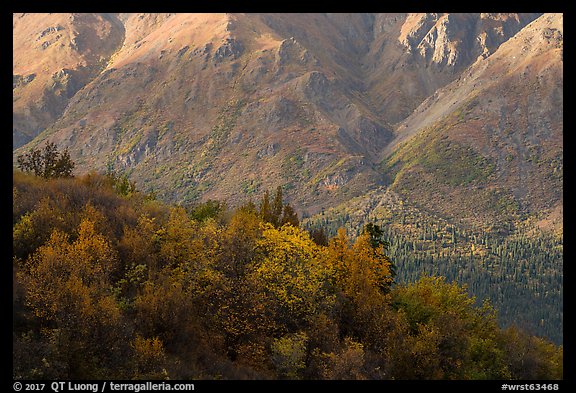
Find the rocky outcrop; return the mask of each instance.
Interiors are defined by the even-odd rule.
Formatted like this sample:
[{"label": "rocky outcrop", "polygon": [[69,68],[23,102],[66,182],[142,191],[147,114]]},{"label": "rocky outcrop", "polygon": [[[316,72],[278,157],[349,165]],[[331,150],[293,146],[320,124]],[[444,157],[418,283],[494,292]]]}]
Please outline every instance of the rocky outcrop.
[{"label": "rocky outcrop", "polygon": [[292,36],[291,38],[282,40],[276,52],[276,64],[280,67],[290,63],[295,63],[303,65],[308,65],[315,66],[319,65],[319,61]]},{"label": "rocky outcrop", "polygon": [[455,68],[469,65],[479,57],[485,58],[495,51],[499,45],[511,37],[529,22],[539,16],[539,14],[526,14],[521,17],[517,14],[496,14],[492,13],[472,14],[425,14],[409,14],[401,29],[401,33],[398,39],[408,52],[427,65],[433,65],[444,68],[448,67]]},{"label": "rocky outcrop", "polygon": [[24,86],[31,82],[35,79],[36,75],[37,74],[33,73],[25,76],[21,75],[13,75],[13,89]]},{"label": "rocky outcrop", "polygon": [[215,51],[212,59],[214,63],[218,64],[219,63],[226,59],[235,59],[239,57],[243,53],[244,49],[243,44],[239,41],[235,39],[231,38],[226,38],[223,44],[218,47]]}]

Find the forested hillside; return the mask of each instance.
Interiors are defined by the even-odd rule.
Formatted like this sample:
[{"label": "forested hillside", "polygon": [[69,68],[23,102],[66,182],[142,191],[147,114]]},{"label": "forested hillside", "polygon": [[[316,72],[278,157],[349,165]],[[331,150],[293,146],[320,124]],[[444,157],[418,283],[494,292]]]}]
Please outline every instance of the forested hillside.
[{"label": "forested hillside", "polygon": [[299,222],[290,205],[283,203],[280,191],[273,199],[267,194],[258,202],[230,208],[216,201],[184,206],[167,205],[137,190],[124,176],[91,173],[77,178],[46,179],[15,171],[13,183],[13,294],[13,378],[52,379],[498,379],[562,379],[563,349],[543,339],[531,336],[514,327],[499,328],[496,310],[486,302],[480,306],[464,289],[442,277],[424,277],[412,284],[395,283],[395,277],[410,274],[394,255],[422,255],[412,246],[402,244],[402,237],[393,237],[389,245],[379,227],[367,226],[354,235],[341,228],[329,239],[294,226]]},{"label": "forested hillside", "polygon": [[538,229],[534,222],[528,220],[522,225],[515,225],[511,220],[506,226],[472,227],[456,222],[446,220],[405,203],[401,197],[389,190],[383,190],[352,201],[303,220],[303,226],[310,230],[322,228],[328,236],[334,236],[340,227],[346,227],[352,236],[356,236],[365,222],[373,222],[384,229],[383,237],[390,243],[388,254],[395,262],[398,267],[397,281],[403,283],[415,282],[422,274],[438,275],[467,286],[468,293],[477,297],[478,303],[487,298],[499,310],[499,322],[504,326],[516,324],[536,335],[548,338],[558,344],[563,343],[563,239],[561,234]]}]

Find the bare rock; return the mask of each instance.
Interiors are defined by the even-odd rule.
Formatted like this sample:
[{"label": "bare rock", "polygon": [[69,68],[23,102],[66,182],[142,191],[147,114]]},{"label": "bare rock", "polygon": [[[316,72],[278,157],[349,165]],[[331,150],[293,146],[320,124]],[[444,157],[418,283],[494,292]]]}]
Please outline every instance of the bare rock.
[{"label": "bare rock", "polygon": [[244,51],[244,47],[241,42],[232,38],[227,38],[225,41],[215,52],[212,59],[215,64],[219,63],[226,59],[235,59],[239,57]]}]

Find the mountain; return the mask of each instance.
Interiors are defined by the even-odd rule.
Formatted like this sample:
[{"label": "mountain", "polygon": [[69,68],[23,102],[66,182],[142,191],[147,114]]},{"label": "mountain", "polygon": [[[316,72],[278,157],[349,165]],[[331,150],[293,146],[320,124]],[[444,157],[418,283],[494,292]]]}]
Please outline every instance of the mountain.
[{"label": "mountain", "polygon": [[[399,192],[429,210],[474,224],[517,221],[537,212],[543,212],[542,220],[556,216],[562,211],[563,127],[563,78],[562,15],[544,15],[531,23],[503,44],[491,55],[473,64],[454,81],[435,92],[398,125],[394,139],[383,151],[387,167],[392,169],[394,180],[391,189]],[[462,208],[453,209],[454,204]]]},{"label": "mountain", "polygon": [[[267,188],[283,185],[288,198],[303,212],[312,214],[388,183],[427,208],[414,194],[434,182],[437,195],[428,203],[446,214],[452,203],[442,195],[461,200],[470,195],[470,187],[478,199],[454,216],[468,219],[495,202],[531,212],[559,207],[562,163],[562,15],[516,14],[263,14],[14,14],[14,119],[13,138],[16,155],[49,139],[69,148],[79,170],[104,170],[111,167],[127,172],[142,188],[155,190],[162,198],[181,202],[212,198],[238,203]],[[440,179],[429,173],[452,161],[459,154],[462,173],[477,160],[484,162],[469,182],[459,178]],[[439,157],[409,159],[417,149],[441,150],[449,143],[455,152],[441,151]],[[490,209],[479,220],[491,220],[500,212]],[[438,130],[434,136],[422,132],[431,127]],[[408,147],[399,143],[413,136]]]},{"label": "mountain", "polygon": [[30,141],[60,118],[72,97],[91,80],[98,76],[123,40],[123,26],[114,19],[105,14],[13,14],[13,146],[18,147]]},{"label": "mountain", "polygon": [[[99,74],[88,82],[70,98],[61,116],[28,146],[34,146],[48,138],[69,147],[80,168],[102,170],[109,166],[128,171],[139,184],[153,185],[161,196],[178,201],[189,201],[198,198],[226,198],[233,202],[247,198],[252,192],[282,184],[299,191],[294,197],[304,207],[313,201],[326,200],[336,193],[336,199],[343,200],[356,188],[363,189],[379,181],[380,175],[368,157],[375,156],[392,134],[386,124],[371,112],[365,103],[348,90],[349,82],[338,79],[339,65],[333,58],[325,59],[327,66],[321,66],[319,58],[327,54],[324,48],[317,54],[307,49],[295,37],[280,35],[286,16],[271,20],[259,15],[178,15],[116,15],[116,22],[125,26],[124,41]],[[307,15],[302,22],[313,26],[318,17],[328,24],[327,16]],[[15,100],[21,101],[30,84],[15,89]],[[333,192],[341,183],[348,183],[348,190]],[[44,29],[44,21],[38,17],[39,29]],[[327,34],[326,45],[335,39]],[[309,198],[310,193],[316,194],[318,198]],[[280,25],[276,30],[268,25]]]}]

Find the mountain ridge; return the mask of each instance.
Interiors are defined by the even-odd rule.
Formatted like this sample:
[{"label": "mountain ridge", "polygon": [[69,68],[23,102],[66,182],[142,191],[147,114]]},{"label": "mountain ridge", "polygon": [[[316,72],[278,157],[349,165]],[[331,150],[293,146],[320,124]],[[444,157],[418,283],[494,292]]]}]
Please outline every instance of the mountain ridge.
[{"label": "mountain ridge", "polygon": [[[79,32],[76,41],[88,42],[95,37],[114,35],[114,53],[103,53],[94,69],[102,70],[82,77],[77,70],[55,71],[60,84],[37,93],[42,81],[18,66],[29,56],[14,49],[14,147],[42,128],[34,113],[51,104],[43,97],[56,96],[59,103],[50,116],[44,115],[45,130],[25,147],[36,147],[49,138],[69,148],[80,169],[105,170],[112,167],[130,174],[136,182],[170,200],[186,202],[211,198],[237,203],[250,198],[255,192],[281,184],[301,213],[313,214],[376,187],[394,184],[399,165],[393,170],[382,164],[409,134],[420,135],[426,124],[433,127],[442,119],[466,109],[462,101],[483,103],[485,93],[492,102],[500,87],[488,92],[490,65],[503,60],[502,47],[516,48],[512,40],[524,30],[524,38],[537,33],[526,30],[531,24],[542,25],[539,32],[562,19],[562,15],[518,14],[106,14],[89,17],[107,28],[76,28],[89,16],[71,16],[60,31],[51,19],[35,21],[39,32],[64,42],[68,30]],[[487,159],[502,160],[502,147],[494,148],[488,133],[467,131],[459,137],[463,147]],[[561,171],[561,126],[555,113],[544,114],[555,121],[537,126],[555,130],[553,135],[538,141],[550,144],[549,160],[555,161],[554,171]],[[514,200],[527,196],[519,181],[500,184],[494,183]],[[561,92],[561,73],[549,76],[552,91]],[[22,17],[29,21],[23,33],[33,34],[33,16]],[[20,16],[14,15],[15,35],[23,29]],[[20,131],[26,121],[34,124],[33,130]],[[496,176],[506,168],[501,164],[495,166]],[[35,93],[31,86],[36,86],[37,101],[26,99]],[[467,137],[479,142],[467,147]],[[561,64],[561,57],[550,60],[553,64]],[[535,41],[536,47],[545,47],[545,42]],[[537,211],[526,204],[528,214]]]}]

